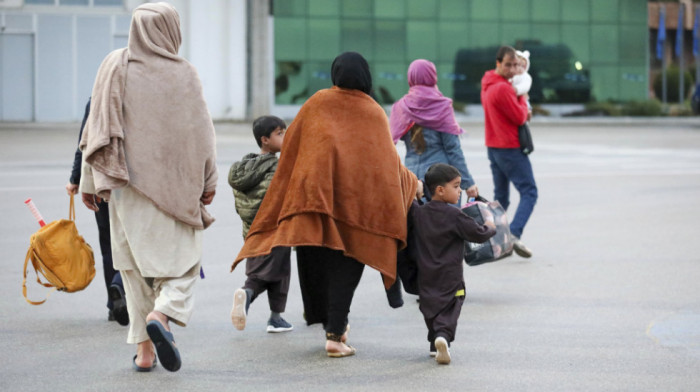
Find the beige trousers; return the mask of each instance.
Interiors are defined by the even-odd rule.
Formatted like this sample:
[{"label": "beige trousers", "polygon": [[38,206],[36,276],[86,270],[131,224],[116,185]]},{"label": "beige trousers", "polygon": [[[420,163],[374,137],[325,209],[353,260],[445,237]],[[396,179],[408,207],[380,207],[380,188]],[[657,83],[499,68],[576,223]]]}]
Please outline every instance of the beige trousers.
[{"label": "beige trousers", "polygon": [[199,277],[200,262],[180,277],[174,278],[144,278],[138,270],[124,270],[120,271],[124,286],[130,322],[127,343],[136,344],[149,339],[146,329],[146,317],[152,311],[158,311],[169,317],[171,321],[181,326],[185,327],[192,314],[194,301],[193,288]]}]

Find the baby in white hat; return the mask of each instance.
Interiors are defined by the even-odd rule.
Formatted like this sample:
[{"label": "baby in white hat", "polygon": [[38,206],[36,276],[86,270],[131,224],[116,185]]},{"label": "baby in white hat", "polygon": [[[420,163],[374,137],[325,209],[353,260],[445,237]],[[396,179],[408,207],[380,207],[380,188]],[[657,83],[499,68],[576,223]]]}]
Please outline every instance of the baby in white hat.
[{"label": "baby in white hat", "polygon": [[[512,77],[511,82],[517,95],[520,96],[529,93],[532,83],[532,78],[528,72],[530,65],[530,52],[526,50],[522,51],[516,50],[516,58],[518,61],[518,67],[515,76]],[[528,108],[531,108],[528,98]]]}]

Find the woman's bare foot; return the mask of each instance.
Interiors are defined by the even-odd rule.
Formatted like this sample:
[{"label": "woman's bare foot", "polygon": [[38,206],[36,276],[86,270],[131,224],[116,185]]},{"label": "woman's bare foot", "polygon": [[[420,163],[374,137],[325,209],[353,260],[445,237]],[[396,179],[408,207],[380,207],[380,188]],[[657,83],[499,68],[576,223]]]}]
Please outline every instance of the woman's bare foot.
[{"label": "woman's bare foot", "polygon": [[352,347],[342,342],[339,342],[328,340],[326,342],[325,348],[329,357],[344,357],[354,355],[356,350]]},{"label": "woman's bare foot", "polygon": [[155,350],[150,339],[142,342],[138,343],[137,348],[137,355],[134,361],[136,365],[142,368],[151,368],[156,358]]}]

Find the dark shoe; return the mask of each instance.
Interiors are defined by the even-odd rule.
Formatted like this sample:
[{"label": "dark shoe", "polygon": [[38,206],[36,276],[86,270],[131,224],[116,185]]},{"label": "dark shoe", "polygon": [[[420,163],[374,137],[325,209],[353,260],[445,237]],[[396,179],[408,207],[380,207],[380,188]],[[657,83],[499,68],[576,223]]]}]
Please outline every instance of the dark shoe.
[{"label": "dark shoe", "polygon": [[181,365],[181,360],[178,348],[174,344],[173,334],[170,332],[165,330],[164,326],[157,320],[153,320],[148,322],[146,327],[148,335],[155,346],[158,358],[159,358],[163,367],[167,370],[173,372],[178,371]]},{"label": "dark shoe", "polygon": [[403,306],[404,302],[402,297],[401,284],[401,280],[397,277],[395,282],[390,288],[386,290],[386,294],[389,305],[393,308],[398,308]]},{"label": "dark shoe", "polygon": [[524,258],[528,258],[532,257],[532,251],[524,245],[522,241],[517,237],[516,236],[512,236],[513,242],[513,249],[515,253]]},{"label": "dark shoe", "polygon": [[151,367],[142,367],[138,366],[135,362],[136,357],[138,356],[136,354],[133,358],[132,366],[135,371],[140,372],[149,372],[155,368],[157,364],[157,359],[155,356],[153,362]]},{"label": "dark shoe", "polygon": [[108,290],[108,294],[113,305],[112,313],[114,318],[120,325],[125,326],[129,324],[129,320],[128,309],[127,311],[125,292],[124,294],[123,288],[113,283]]},{"label": "dark shoe", "polygon": [[293,330],[293,326],[281,317],[276,320],[272,318],[268,320],[267,327],[267,333],[276,333],[292,331]]},{"label": "dark shoe", "polygon": [[108,315],[108,321],[116,321],[112,310],[109,310]]}]

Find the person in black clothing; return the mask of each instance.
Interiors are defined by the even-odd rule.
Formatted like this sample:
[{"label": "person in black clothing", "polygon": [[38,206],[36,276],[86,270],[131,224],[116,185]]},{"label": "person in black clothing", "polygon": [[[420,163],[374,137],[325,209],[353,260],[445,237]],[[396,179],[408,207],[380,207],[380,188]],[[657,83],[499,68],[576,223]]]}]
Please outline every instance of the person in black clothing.
[{"label": "person in black clothing", "polygon": [[409,212],[409,254],[416,262],[418,291],[420,303],[419,308],[424,317],[428,332],[431,356],[435,356],[438,364],[449,364],[451,360],[448,344],[454,340],[457,324],[465,296],[465,287],[463,273],[464,241],[480,243],[485,242],[496,233],[494,221],[481,225],[452,205],[458,202],[461,194],[460,181],[460,172],[452,166],[446,164],[438,163],[431,166],[425,174],[425,182],[432,197],[431,201],[423,205],[418,205],[415,201]]},{"label": "person in black clothing", "polygon": [[[121,278],[120,273],[113,268],[112,259],[110,232],[109,213],[108,205],[104,200],[98,204],[99,210],[95,212],[98,229],[101,254],[102,254],[104,276],[108,297],[107,306],[109,310],[108,317],[108,321],[115,321],[124,326],[129,324],[129,318],[126,305],[126,299]],[[77,147],[75,154],[71,175],[69,181],[66,185],[66,189],[69,195],[75,195],[78,191],[81,175],[82,151]],[[82,133],[90,111],[90,104],[91,100],[89,98],[85,111],[80,130],[79,141],[82,137]]]}]

